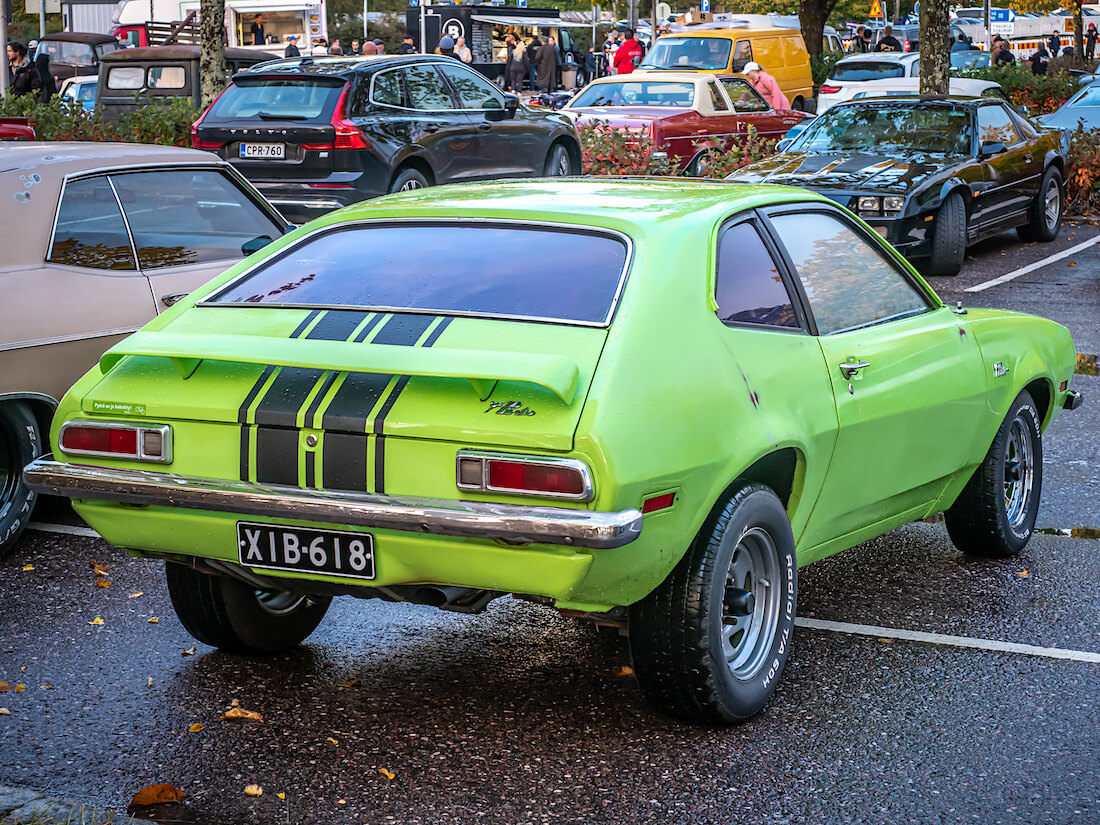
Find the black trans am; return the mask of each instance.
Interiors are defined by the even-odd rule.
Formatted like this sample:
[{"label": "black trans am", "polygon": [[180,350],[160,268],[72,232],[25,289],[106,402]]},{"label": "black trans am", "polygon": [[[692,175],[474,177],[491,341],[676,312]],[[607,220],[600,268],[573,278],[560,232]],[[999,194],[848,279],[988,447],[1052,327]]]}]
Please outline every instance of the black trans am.
[{"label": "black trans am", "polygon": [[832,107],[776,154],[737,171],[728,179],[743,183],[772,183],[799,186],[821,193],[854,211],[909,259],[921,259],[927,275],[954,275],[959,272],[968,245],[1013,227],[1024,240],[1051,241],[1059,234],[1064,204],[1064,148],[1060,131],[1039,128],[998,100],[963,98],[924,98],[914,97],[854,101]]}]

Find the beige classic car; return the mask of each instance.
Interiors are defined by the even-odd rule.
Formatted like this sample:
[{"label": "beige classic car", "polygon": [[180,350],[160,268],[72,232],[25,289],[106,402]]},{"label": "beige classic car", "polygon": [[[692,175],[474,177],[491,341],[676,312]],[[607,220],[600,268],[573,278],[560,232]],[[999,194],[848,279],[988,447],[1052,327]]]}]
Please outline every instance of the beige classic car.
[{"label": "beige classic car", "polygon": [[141,326],[184,295],[287,231],[287,222],[241,175],[209,153],[183,148],[126,144],[32,143],[0,144],[0,347],[0,557],[11,548],[29,519],[35,496],[21,482],[21,467],[47,449],[49,423],[58,399],[112,345]]}]

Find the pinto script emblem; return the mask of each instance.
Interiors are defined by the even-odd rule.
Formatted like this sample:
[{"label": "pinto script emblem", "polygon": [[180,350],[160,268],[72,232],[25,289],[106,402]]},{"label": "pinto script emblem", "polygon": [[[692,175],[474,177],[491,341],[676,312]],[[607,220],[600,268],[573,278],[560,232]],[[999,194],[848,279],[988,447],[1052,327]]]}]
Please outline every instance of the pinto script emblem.
[{"label": "pinto script emblem", "polygon": [[488,413],[493,412],[498,415],[533,416],[537,413],[530,408],[526,407],[519,401],[490,401],[489,406],[483,413]]}]

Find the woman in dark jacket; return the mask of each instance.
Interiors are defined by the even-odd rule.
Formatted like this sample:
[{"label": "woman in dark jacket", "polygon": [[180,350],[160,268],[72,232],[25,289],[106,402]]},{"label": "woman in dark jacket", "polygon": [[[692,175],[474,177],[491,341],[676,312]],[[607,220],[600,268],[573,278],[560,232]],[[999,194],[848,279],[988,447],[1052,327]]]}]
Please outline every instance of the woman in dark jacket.
[{"label": "woman in dark jacket", "polygon": [[39,79],[40,85],[38,98],[40,103],[47,103],[57,92],[56,84],[49,70],[49,57],[45,54],[40,54],[35,61],[35,66]]}]

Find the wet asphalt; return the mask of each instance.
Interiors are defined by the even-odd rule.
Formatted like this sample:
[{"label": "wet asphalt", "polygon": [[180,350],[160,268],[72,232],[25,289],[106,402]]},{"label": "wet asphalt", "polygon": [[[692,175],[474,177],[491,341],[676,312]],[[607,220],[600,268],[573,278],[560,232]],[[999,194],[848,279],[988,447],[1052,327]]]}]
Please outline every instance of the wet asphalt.
[{"label": "wet asphalt", "polygon": [[[761,716],[738,728],[716,729],[681,723],[652,710],[641,698],[620,645],[585,624],[533,604],[501,598],[479,617],[451,614],[424,607],[339,599],[309,641],[291,654],[264,659],[226,655],[191,640],[171,611],[159,563],[131,559],[98,539],[31,531],[0,568],[0,679],[27,687],[0,697],[0,781],[121,810],[143,785],[169,781],[186,791],[186,803],[157,812],[163,822],[238,823],[1065,823],[1100,823],[1100,665],[800,628],[777,696]],[[1094,593],[1100,572],[1100,540],[1038,534],[1019,557],[1006,561],[967,560],[952,548],[942,524],[919,522],[801,571],[799,612],[801,616],[1100,653],[1100,613]],[[1019,245],[1012,234],[977,247],[962,276],[933,283],[946,300],[1035,311],[1069,325],[1081,353],[1100,353],[1100,246],[981,294],[960,291],[1087,239],[1100,229],[1070,227],[1056,245]],[[1084,407],[1060,420],[1045,437],[1046,465],[1040,527],[1100,529],[1100,378],[1080,374],[1073,383],[1087,395]],[[264,716],[263,722],[219,721],[233,701]],[[48,501],[37,518],[53,522],[75,521],[62,505]],[[264,788],[260,798],[243,795],[250,783]],[[110,568],[97,578],[92,561]]]}]

